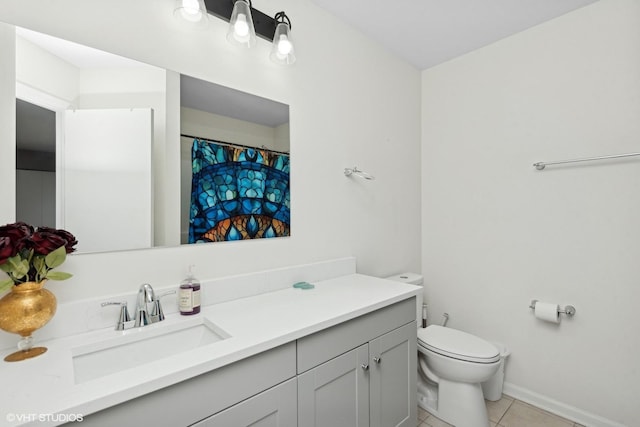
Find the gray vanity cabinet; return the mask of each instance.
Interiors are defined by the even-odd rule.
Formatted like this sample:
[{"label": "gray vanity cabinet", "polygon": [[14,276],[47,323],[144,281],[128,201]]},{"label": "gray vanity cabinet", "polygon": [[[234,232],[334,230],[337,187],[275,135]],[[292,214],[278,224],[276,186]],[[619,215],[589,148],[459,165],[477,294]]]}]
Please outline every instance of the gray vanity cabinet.
[{"label": "gray vanity cabinet", "polygon": [[413,427],[417,424],[416,385],[416,348],[415,297],[379,309],[264,352],[84,417],[83,426],[138,425],[216,427]]},{"label": "gray vanity cabinet", "polygon": [[[209,372],[89,415],[84,417],[82,426],[164,426],[179,427],[190,426],[201,421],[211,418],[212,414],[221,414],[226,410],[239,412],[252,410],[256,412],[265,412],[264,408],[270,406],[275,407],[270,399],[281,399],[292,386],[277,389],[279,385],[292,381],[295,390],[296,372],[296,355],[295,342],[286,344]],[[294,408],[293,424],[281,424],[285,426],[295,426],[296,398],[295,392],[289,398],[289,408]],[[268,426],[271,424],[250,424],[247,418],[247,424],[227,424],[228,427],[238,427],[242,425]],[[225,425],[212,421],[211,426]]]},{"label": "gray vanity cabinet", "polygon": [[369,342],[370,364],[370,427],[382,427],[391,426],[404,427],[415,426],[417,422],[416,384],[417,366],[417,333],[415,321]]},{"label": "gray vanity cabinet", "polygon": [[356,348],[298,376],[298,427],[333,427],[340,426],[369,427],[369,377],[366,371],[369,361],[368,344]]},{"label": "gray vanity cabinet", "polygon": [[[417,361],[415,310],[415,299],[410,299],[298,340],[298,427],[414,427],[417,423],[416,384]],[[342,349],[365,340],[363,344],[346,352]],[[322,354],[323,362],[317,357]]]},{"label": "gray vanity cabinet", "polygon": [[192,426],[193,427],[288,427],[296,426],[297,412],[296,404],[297,382],[294,378],[233,406]]}]

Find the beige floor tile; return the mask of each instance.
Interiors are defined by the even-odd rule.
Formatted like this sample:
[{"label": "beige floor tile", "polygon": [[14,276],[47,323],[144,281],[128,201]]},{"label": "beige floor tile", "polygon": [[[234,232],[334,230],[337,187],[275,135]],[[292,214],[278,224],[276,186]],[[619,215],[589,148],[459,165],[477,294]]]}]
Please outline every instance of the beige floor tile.
[{"label": "beige floor tile", "polygon": [[508,396],[504,396],[498,401],[486,401],[487,410],[489,417],[490,421],[498,423],[503,416],[514,401],[514,399]]},{"label": "beige floor tile", "polygon": [[429,415],[429,416],[424,422],[427,426],[432,427],[454,427],[449,424],[432,415]]},{"label": "beige floor tile", "polygon": [[419,424],[418,427],[430,427],[430,426],[423,422]]},{"label": "beige floor tile", "polygon": [[418,406],[417,417],[418,415],[418,421],[421,422],[425,420],[429,415],[429,413],[425,410],[422,408]]},{"label": "beige floor tile", "polygon": [[564,419],[522,402],[518,401],[514,401],[505,414],[499,422],[500,427],[573,427],[573,422]]}]

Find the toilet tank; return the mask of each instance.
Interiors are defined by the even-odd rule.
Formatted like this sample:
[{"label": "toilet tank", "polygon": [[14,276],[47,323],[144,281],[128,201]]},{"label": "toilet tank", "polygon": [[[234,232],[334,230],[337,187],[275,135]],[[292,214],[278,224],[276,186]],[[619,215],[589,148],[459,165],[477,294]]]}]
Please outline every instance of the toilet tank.
[{"label": "toilet tank", "polygon": [[[407,272],[387,277],[385,279],[401,282],[418,286],[423,287],[423,276],[419,274]],[[416,322],[419,328],[422,324],[422,306],[424,299],[424,287],[421,292],[417,295],[416,300]]]}]

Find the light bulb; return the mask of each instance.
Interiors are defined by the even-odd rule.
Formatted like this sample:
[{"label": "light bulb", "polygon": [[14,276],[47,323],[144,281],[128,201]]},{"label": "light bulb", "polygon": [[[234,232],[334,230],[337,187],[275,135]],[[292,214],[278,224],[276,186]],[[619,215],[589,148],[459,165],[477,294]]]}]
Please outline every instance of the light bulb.
[{"label": "light bulb", "polygon": [[284,56],[288,55],[291,51],[293,46],[292,45],[288,38],[285,34],[281,34],[279,38],[278,45],[277,44],[278,53],[283,56]]},{"label": "light bulb", "polygon": [[176,9],[174,13],[179,14],[180,17],[185,20],[192,23],[199,23],[204,20],[204,16],[205,14],[201,8],[199,0],[178,0]]},{"label": "light bulb", "polygon": [[294,45],[290,36],[290,25],[286,22],[279,22],[276,27],[273,40],[270,56],[270,58],[273,62],[284,65],[291,65],[296,61]]},{"label": "light bulb", "polygon": [[237,36],[241,37],[245,37],[248,35],[249,31],[249,24],[248,26],[246,15],[242,14],[238,14],[237,20],[234,26],[234,31]]}]

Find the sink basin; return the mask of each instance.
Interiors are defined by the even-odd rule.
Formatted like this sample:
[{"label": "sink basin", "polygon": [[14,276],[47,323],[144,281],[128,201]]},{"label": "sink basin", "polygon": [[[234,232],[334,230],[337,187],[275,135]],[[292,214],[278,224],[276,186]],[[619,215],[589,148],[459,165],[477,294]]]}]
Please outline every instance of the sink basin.
[{"label": "sink basin", "polygon": [[78,384],[134,367],[147,364],[177,354],[185,352],[221,341],[230,337],[227,333],[205,318],[197,318],[192,321],[170,324],[159,323],[139,328],[119,332],[113,331],[117,335],[97,342],[73,348],[72,353],[75,383]]}]

